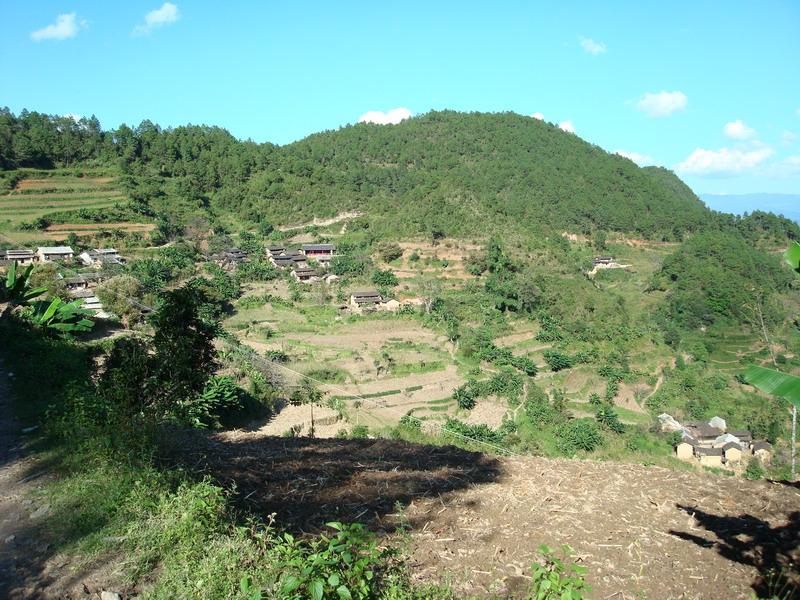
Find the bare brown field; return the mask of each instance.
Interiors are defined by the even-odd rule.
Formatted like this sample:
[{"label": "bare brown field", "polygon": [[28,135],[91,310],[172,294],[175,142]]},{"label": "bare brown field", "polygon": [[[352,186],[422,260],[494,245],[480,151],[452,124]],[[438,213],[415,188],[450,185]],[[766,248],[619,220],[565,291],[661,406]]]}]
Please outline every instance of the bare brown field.
[{"label": "bare brown field", "polygon": [[785,583],[790,592],[800,584],[796,566],[800,560],[800,489],[792,484],[734,478],[622,463],[528,457],[500,458],[447,446],[435,447],[388,440],[335,440],[275,438],[241,431],[215,434],[194,431],[175,444],[185,464],[202,465],[219,482],[234,490],[241,505],[261,516],[277,512],[278,520],[295,532],[321,531],[327,521],[359,521],[391,539],[410,544],[414,580],[421,582],[449,581],[457,596],[523,598],[530,582],[530,564],[540,560],[539,546],[543,543],[555,548],[569,543],[579,564],[585,567],[593,599],[746,599],[771,596],[770,584]]},{"label": "bare brown field", "polygon": [[40,178],[24,179],[18,182],[16,189],[21,190],[43,189],[73,186],[77,183],[83,186],[102,186],[110,184],[114,181],[114,177],[103,177],[83,178],[71,177],[67,180],[52,178]]},{"label": "bare brown field", "polygon": [[63,239],[66,234],[74,233],[79,236],[84,235],[91,235],[101,231],[108,231],[117,230],[127,232],[140,232],[144,233],[149,232],[155,229],[155,224],[149,223],[142,223],[122,222],[116,223],[80,224],[70,223],[52,225],[48,227],[43,231],[44,235],[52,239]]}]

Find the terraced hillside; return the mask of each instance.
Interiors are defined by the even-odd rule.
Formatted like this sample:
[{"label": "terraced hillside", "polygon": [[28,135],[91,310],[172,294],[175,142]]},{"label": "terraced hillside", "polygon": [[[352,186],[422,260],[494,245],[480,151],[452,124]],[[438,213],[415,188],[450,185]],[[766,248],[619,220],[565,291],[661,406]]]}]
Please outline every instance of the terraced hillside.
[{"label": "terraced hillside", "polygon": [[126,200],[124,193],[119,189],[114,177],[106,176],[88,176],[84,177],[58,172],[45,172],[31,171],[25,178],[19,181],[11,191],[0,197],[0,210],[3,220],[8,220],[14,226],[58,213],[83,209],[98,209],[112,207]]}]

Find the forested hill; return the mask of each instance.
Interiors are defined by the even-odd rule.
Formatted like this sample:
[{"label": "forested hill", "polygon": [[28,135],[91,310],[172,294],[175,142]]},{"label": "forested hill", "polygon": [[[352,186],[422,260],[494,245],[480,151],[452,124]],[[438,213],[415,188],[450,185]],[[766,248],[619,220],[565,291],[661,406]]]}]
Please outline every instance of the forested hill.
[{"label": "forested hill", "polygon": [[487,224],[531,226],[548,225],[556,229],[588,232],[598,228],[635,233],[647,237],[672,239],[707,226],[711,212],[674,174],[663,169],[642,169],[627,159],[609,153],[545,122],[515,114],[460,113],[448,111],[431,113],[391,126],[361,124],[318,134],[278,149],[270,158],[270,167],[256,174],[233,195],[224,197],[232,208],[251,213],[275,214],[281,220],[330,215],[344,209],[359,209],[391,219],[396,226],[411,233],[425,227],[436,227],[449,235],[484,231]]},{"label": "forested hill", "polygon": [[[675,240],[700,230],[736,228],[752,239],[800,237],[798,225],[772,215],[735,217],[710,211],[676,175],[663,168],[642,168],[545,122],[516,114],[433,112],[390,126],[360,124],[318,134],[284,147],[238,140],[220,127],[190,126],[163,129],[148,120],[133,128],[126,125],[104,131],[95,117],[81,119],[23,111],[19,115],[0,109],[0,186],[10,189],[26,174],[18,169],[68,167],[78,170],[99,166],[120,173],[119,183],[131,199],[129,218],[157,215],[168,231],[177,231],[201,211],[212,224],[297,223],[357,208],[389,234],[412,235],[437,233],[450,236],[517,232],[523,235],[568,231],[589,234],[598,230],[617,231],[654,239]],[[82,209],[82,218],[101,220],[110,216]],[[118,209],[112,218],[126,218]]]}]

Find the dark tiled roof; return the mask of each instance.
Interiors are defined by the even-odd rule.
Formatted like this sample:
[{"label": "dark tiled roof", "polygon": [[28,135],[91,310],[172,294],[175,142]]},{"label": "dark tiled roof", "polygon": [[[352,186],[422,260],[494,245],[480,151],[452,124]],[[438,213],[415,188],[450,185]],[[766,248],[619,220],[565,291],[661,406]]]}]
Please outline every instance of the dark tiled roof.
[{"label": "dark tiled roof", "polygon": [[305,244],[301,247],[303,251],[328,251],[332,252],[334,250],[334,246],[331,244]]},{"label": "dark tiled roof", "polygon": [[693,428],[695,436],[699,438],[706,438],[717,437],[723,434],[724,432],[718,428],[712,427],[706,424],[702,424]]},{"label": "dark tiled roof", "polygon": [[729,430],[728,433],[740,439],[740,440],[747,439],[752,439],[752,433],[748,430]]},{"label": "dark tiled roof", "polygon": [[720,448],[724,451],[726,451],[733,448],[740,450],[742,450],[741,446],[738,444],[734,442],[729,442],[724,445]]},{"label": "dark tiled roof", "polygon": [[757,441],[752,444],[752,448],[754,452],[758,450],[771,450],[772,446],[769,442],[765,441]]},{"label": "dark tiled roof", "polygon": [[313,276],[318,274],[317,273],[314,269],[310,268],[299,268],[294,271],[297,275],[309,275]]},{"label": "dark tiled roof", "polygon": [[712,456],[723,456],[723,448],[713,448],[699,447],[695,447],[694,452],[698,455],[703,456],[701,455]]}]

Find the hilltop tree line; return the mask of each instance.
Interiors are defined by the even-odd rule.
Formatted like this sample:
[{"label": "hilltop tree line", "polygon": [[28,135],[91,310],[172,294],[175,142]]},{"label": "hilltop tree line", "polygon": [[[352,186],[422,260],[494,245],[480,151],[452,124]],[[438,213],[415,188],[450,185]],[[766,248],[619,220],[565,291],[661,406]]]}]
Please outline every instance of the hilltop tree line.
[{"label": "hilltop tree line", "polygon": [[607,152],[549,124],[511,113],[499,114],[432,112],[394,126],[359,124],[313,135],[283,147],[238,140],[224,129],[202,125],[162,128],[147,119],[134,128],[124,124],[104,132],[96,117],[78,118],[23,111],[16,116],[7,108],[0,110],[0,170],[105,165],[121,170],[123,186],[143,215],[152,212],[151,203],[159,204],[160,213],[180,204],[184,221],[187,213],[232,213],[245,222],[295,222],[357,209],[365,211],[384,231],[402,235],[427,234],[433,239],[449,236],[484,234],[490,229],[530,234],[567,231],[602,237],[604,230],[624,232],[652,239],[679,240],[692,233],[712,229],[735,229],[750,240],[800,238],[800,229],[791,221],[759,211],[743,218],[709,211],[684,183],[665,168],[640,168],[629,160]]}]

